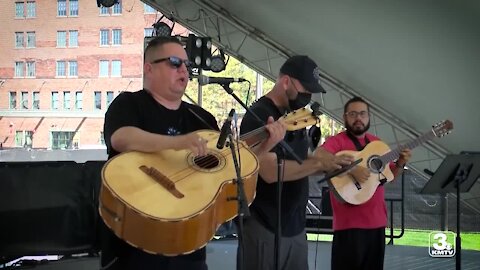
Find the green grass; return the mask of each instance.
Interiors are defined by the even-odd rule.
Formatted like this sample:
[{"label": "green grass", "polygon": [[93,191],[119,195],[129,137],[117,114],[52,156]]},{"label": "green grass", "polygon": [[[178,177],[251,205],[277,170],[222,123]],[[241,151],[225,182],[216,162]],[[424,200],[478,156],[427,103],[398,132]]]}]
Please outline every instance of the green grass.
[{"label": "green grass", "polygon": [[[402,245],[413,246],[428,247],[429,245],[430,233],[433,231],[427,230],[405,230],[404,235],[400,238],[394,238],[394,245]],[[461,233],[462,246],[462,250],[473,250],[480,251],[480,232],[474,233]],[[332,241],[332,235],[327,235],[307,234],[307,239],[310,241]],[[401,230],[394,230],[394,235],[399,235]],[[389,229],[387,229],[387,233],[389,233]],[[388,243],[389,238],[387,238]]]}]

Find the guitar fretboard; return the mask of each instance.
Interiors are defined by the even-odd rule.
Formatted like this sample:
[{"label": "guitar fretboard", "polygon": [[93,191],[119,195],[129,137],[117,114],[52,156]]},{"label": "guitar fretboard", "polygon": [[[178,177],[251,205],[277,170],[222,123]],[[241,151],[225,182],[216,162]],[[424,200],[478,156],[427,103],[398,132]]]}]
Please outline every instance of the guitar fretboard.
[{"label": "guitar fretboard", "polygon": [[384,164],[388,163],[395,160],[399,158],[400,154],[403,149],[413,149],[427,141],[428,141],[435,137],[435,134],[431,131],[430,131],[411,141],[398,147],[383,155],[380,158]]}]

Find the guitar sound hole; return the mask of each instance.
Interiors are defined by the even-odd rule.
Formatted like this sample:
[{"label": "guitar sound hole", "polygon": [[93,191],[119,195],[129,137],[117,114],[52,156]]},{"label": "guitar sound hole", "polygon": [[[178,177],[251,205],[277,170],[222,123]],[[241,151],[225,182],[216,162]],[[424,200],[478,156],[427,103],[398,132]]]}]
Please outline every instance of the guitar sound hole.
[{"label": "guitar sound hole", "polygon": [[369,161],[369,167],[371,170],[372,171],[376,173],[380,173],[383,169],[384,164],[383,164],[382,160],[377,157],[372,157]]},{"label": "guitar sound hole", "polygon": [[218,166],[219,166],[220,162],[218,158],[214,155],[212,154],[208,154],[204,156],[195,157],[194,160],[195,165],[201,168],[206,169],[212,169]]}]

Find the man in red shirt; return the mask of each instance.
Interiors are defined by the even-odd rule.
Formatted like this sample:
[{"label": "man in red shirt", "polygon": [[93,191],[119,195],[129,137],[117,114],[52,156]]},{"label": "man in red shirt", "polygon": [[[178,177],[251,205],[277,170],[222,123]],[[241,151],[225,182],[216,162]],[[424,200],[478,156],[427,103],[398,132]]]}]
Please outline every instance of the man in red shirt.
[{"label": "man in red shirt", "polygon": [[[334,233],[332,247],[332,258],[331,262],[332,270],[345,269],[357,270],[362,269],[372,270],[377,269],[383,269],[385,246],[385,228],[387,224],[387,212],[384,197],[384,187],[380,184],[374,194],[367,202],[357,205],[342,202],[330,195],[333,213],[333,227]],[[361,151],[369,142],[381,139],[367,132],[370,126],[369,111],[369,106],[361,97],[354,97],[347,102],[344,107],[344,122],[346,130],[326,140],[321,148],[333,154],[343,150]],[[412,154],[410,149],[404,149],[395,163],[390,163],[390,168],[395,176],[399,175]],[[359,183],[367,181],[370,175],[370,170],[362,166],[357,166],[348,173]]]}]

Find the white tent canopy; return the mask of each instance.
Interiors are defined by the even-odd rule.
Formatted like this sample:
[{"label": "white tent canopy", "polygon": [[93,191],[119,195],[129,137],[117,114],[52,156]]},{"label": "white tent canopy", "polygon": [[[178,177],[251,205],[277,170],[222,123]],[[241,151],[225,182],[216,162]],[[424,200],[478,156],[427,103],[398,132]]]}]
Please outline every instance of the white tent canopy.
[{"label": "white tent canopy", "polygon": [[327,94],[314,97],[322,102],[325,113],[340,121],[344,102],[353,95],[360,95],[373,104],[372,130],[393,147],[428,130],[432,124],[444,119],[451,119],[455,126],[453,133],[416,149],[411,165],[421,175],[425,167],[435,171],[446,154],[464,151],[480,151],[476,136],[480,130],[480,113],[477,105],[480,100],[477,78],[480,74],[480,3],[474,0],[456,1],[452,0],[436,1],[375,1],[371,0],[359,1],[350,0],[342,1],[325,0],[291,1],[282,0],[264,1],[156,0],[143,0],[148,4],[201,35],[211,36],[218,45],[245,63],[271,79],[275,78],[281,65],[287,56],[295,54],[307,54],[315,60],[323,71],[322,78]]}]

